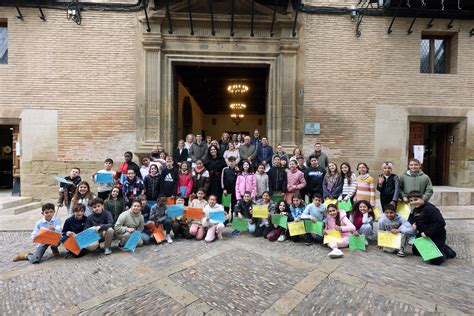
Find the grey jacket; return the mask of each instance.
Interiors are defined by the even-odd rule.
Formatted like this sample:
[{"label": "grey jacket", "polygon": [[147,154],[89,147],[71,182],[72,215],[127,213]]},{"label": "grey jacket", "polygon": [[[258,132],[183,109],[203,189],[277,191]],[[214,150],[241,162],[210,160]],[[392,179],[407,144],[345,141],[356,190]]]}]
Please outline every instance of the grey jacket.
[{"label": "grey jacket", "polygon": [[208,148],[207,143],[203,141],[199,144],[198,144],[195,142],[193,143],[189,152],[189,158],[191,158],[193,162],[194,162],[199,159],[203,159],[207,152]]},{"label": "grey jacket", "polygon": [[251,144],[247,145],[245,144],[243,144],[239,147],[239,151],[241,160],[249,160],[254,161],[256,157],[257,153],[255,145]]},{"label": "grey jacket", "polygon": [[400,229],[400,232],[404,234],[413,234],[414,232],[409,222],[404,218],[401,215],[397,214],[393,220],[389,220],[384,213],[379,219],[378,221],[377,228],[378,231],[390,231],[393,229]]}]

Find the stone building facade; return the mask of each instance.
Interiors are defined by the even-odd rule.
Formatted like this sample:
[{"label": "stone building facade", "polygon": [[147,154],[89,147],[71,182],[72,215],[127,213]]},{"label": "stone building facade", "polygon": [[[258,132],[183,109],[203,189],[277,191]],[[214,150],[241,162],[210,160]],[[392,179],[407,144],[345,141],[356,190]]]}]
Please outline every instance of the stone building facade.
[{"label": "stone building facade", "polygon": [[[450,124],[447,185],[468,187],[474,184],[474,63],[474,39],[468,32],[473,26],[473,20],[455,20],[452,28],[447,29],[448,20],[439,20],[430,28],[425,27],[430,19],[417,19],[411,34],[407,34],[412,18],[398,18],[393,25],[393,33],[386,33],[392,19],[388,16],[366,16],[360,26],[361,37],[354,36],[358,21],[347,14],[314,14],[299,12],[294,37],[293,32],[295,10],[289,5],[287,11],[274,14],[272,5],[255,3],[254,36],[250,36],[249,1],[236,1],[234,37],[229,35],[231,17],[221,12],[217,1],[213,36],[209,15],[200,1],[192,1],[194,35],[190,35],[187,0],[170,6],[172,35],[165,9],[155,10],[149,5],[150,33],[142,10],[118,11],[82,11],[82,25],[66,20],[64,10],[43,8],[47,21],[39,20],[37,8],[22,8],[23,20],[17,19],[15,6],[0,6],[0,21],[8,26],[8,64],[0,64],[0,125],[18,125],[20,129],[22,195],[51,199],[56,193],[56,184],[51,175],[65,175],[72,166],[80,166],[86,181],[94,170],[102,166],[103,158],[110,157],[120,164],[124,150],[146,153],[159,141],[169,152],[175,146],[177,110],[173,68],[175,64],[264,65],[269,68],[265,127],[271,143],[281,143],[288,151],[298,145],[308,155],[317,140],[335,162],[349,161],[354,164],[363,160],[377,172],[382,161],[394,161],[397,174],[405,169],[409,156],[411,122],[439,125]],[[451,37],[450,74],[420,74],[420,42],[423,36],[436,34]],[[312,0],[304,4],[316,6],[349,7],[357,4],[358,0]],[[304,124],[311,122],[321,123],[320,135],[305,134]],[[273,36],[268,35],[273,24]]]}]

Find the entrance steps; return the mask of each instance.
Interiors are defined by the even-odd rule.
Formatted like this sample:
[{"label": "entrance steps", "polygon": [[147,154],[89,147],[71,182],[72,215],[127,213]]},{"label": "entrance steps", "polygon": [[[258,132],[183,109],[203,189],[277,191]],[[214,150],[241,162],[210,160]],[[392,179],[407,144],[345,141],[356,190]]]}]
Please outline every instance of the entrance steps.
[{"label": "entrance steps", "polygon": [[0,196],[0,215],[16,215],[20,214],[36,209],[41,208],[41,201],[35,201],[30,197],[24,197],[4,196]]},{"label": "entrance steps", "polygon": [[431,203],[437,206],[469,206],[474,205],[474,188],[463,188],[444,186],[433,186],[434,193],[430,201]]}]

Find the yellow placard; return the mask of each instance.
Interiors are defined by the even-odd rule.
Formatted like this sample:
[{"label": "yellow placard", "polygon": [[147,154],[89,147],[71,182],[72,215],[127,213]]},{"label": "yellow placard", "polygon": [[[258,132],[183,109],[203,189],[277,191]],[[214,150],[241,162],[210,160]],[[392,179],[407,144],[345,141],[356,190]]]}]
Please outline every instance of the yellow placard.
[{"label": "yellow placard", "polygon": [[332,204],[337,205],[337,199],[326,199],[324,202],[324,206],[327,208],[329,204]]},{"label": "yellow placard", "polygon": [[373,207],[373,211],[374,215],[375,216],[374,221],[379,221],[377,220],[381,217],[381,213],[380,211],[377,207]]},{"label": "yellow placard", "polygon": [[407,203],[399,202],[396,209],[397,213],[401,215],[403,217],[408,220],[409,214],[410,216],[411,209],[409,204]]},{"label": "yellow placard", "polygon": [[268,218],[269,215],[268,210],[268,206],[262,205],[254,205],[252,211],[252,217],[255,218]]},{"label": "yellow placard", "polygon": [[288,227],[290,235],[291,236],[303,235],[306,233],[305,226],[303,221],[298,221],[300,222],[294,222],[288,223]]},{"label": "yellow placard", "polygon": [[390,232],[386,232],[380,231],[378,233],[378,246],[391,248],[396,249],[400,249],[401,245],[401,235],[400,233],[394,234]]},{"label": "yellow placard", "polygon": [[323,242],[324,244],[331,243],[339,243],[343,242],[342,236],[340,231],[334,230],[328,230],[324,236]]}]

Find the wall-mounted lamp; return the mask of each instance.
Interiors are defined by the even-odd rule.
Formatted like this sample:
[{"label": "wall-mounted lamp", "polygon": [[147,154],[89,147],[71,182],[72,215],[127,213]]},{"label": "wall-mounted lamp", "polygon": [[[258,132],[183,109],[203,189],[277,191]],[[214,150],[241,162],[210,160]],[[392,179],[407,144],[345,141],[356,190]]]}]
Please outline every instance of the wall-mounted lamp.
[{"label": "wall-mounted lamp", "polygon": [[67,11],[67,19],[70,20],[74,21],[75,23],[79,25],[81,24],[81,20],[80,7],[77,1],[78,0],[73,0],[72,2],[68,4]]},{"label": "wall-mounted lamp", "polygon": [[358,11],[357,9],[353,4],[350,8],[350,15],[352,20],[354,20],[358,15]]}]

